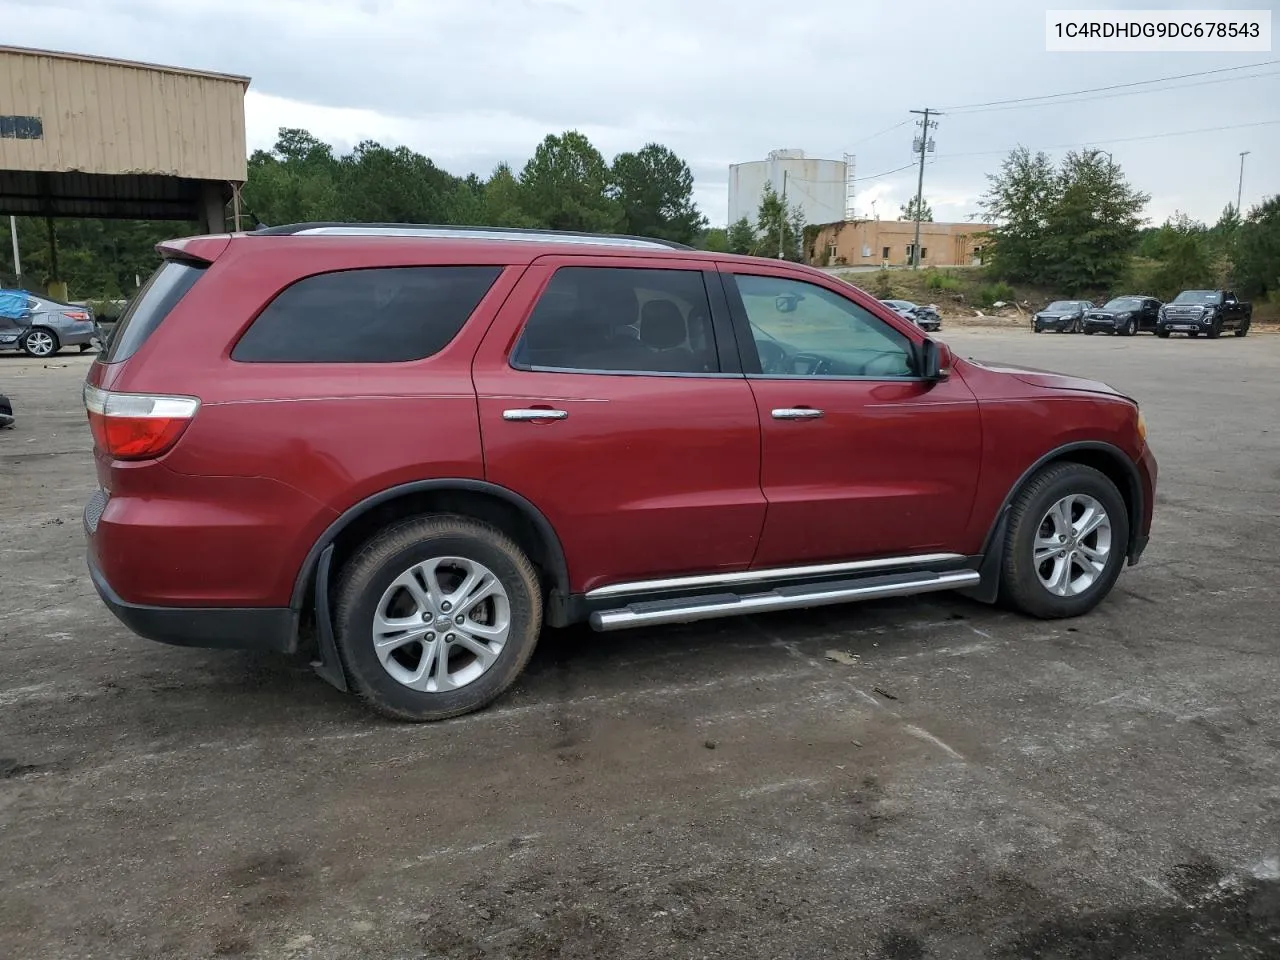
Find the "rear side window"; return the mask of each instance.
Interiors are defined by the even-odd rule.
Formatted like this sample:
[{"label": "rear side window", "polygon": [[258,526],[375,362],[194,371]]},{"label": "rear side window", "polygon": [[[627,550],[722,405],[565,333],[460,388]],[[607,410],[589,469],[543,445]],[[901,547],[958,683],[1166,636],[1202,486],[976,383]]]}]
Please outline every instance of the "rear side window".
[{"label": "rear side window", "polygon": [[258,317],[235,346],[231,358],[238,361],[288,363],[397,362],[418,360],[437,353],[453,340],[501,272],[501,266],[432,266],[361,269],[325,273],[301,279],[281,292]]},{"label": "rear side window", "polygon": [[169,260],[163,263],[152,275],[129,304],[114,328],[105,360],[110,363],[126,360],[137,351],[196,282],[204,275],[207,265]]}]

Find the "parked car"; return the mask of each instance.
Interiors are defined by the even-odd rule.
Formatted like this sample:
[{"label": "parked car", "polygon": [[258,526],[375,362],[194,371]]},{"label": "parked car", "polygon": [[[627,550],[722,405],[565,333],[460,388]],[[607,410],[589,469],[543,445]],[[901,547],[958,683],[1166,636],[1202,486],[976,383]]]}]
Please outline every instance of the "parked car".
[{"label": "parked car", "polygon": [[1097,381],[964,359],[861,290],[806,265],[693,250],[667,241],[504,229],[301,224],[160,244],[163,261],[122,318],[109,348],[90,366],[83,389],[100,485],[84,508],[90,576],[104,603],[137,634],[173,644],[310,652],[321,676],[393,718],[430,721],[478,709],[500,695],[524,669],[543,627],[585,622],[602,631],[956,589],[1046,619],[1090,612],[1148,544],[1158,471],[1136,401]]},{"label": "parked car", "polygon": [[1092,302],[1081,300],[1062,300],[1053,302],[1032,317],[1033,332],[1038,333],[1050,330],[1062,333],[1077,333],[1081,331],[1086,313],[1093,308]]},{"label": "parked car", "polygon": [[1167,338],[1172,332],[1184,332],[1194,339],[1202,333],[1210,338],[1218,338],[1225,328],[1232,330],[1237,337],[1246,336],[1251,325],[1251,303],[1239,300],[1234,292],[1225,290],[1187,290],[1179,293],[1175,298],[1160,309],[1156,329],[1157,336]]},{"label": "parked car", "polygon": [[888,306],[896,312],[910,320],[922,329],[929,331],[936,331],[941,329],[941,317],[937,310],[936,305],[918,305],[912,302],[903,300],[882,300],[881,302]]},{"label": "parked car", "polygon": [[1101,332],[1124,336],[1132,336],[1141,331],[1155,332],[1161,303],[1158,299],[1148,296],[1126,295],[1111,299],[1102,307],[1087,311],[1083,323],[1083,333],[1090,334]]},{"label": "parked car", "polygon": [[62,347],[78,347],[82,353],[90,349],[98,342],[101,334],[91,307],[64,303],[24,291],[4,291],[23,295],[26,299],[26,315],[22,317],[9,316],[7,311],[0,311],[0,350],[20,349],[31,357],[43,358],[55,355]]}]

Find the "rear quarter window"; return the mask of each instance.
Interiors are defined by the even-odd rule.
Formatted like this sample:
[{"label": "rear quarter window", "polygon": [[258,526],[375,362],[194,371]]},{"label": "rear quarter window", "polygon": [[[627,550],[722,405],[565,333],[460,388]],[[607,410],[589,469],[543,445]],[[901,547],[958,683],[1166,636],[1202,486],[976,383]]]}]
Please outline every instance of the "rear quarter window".
[{"label": "rear quarter window", "polygon": [[114,328],[104,362],[113,363],[128,359],[140,348],[177,304],[204,274],[208,265],[166,260],[152,275],[129,304]]},{"label": "rear quarter window", "polygon": [[503,269],[499,266],[434,266],[357,269],[319,274],[296,281],[276,296],[237,342],[231,359],[243,362],[301,363],[396,362],[419,360],[437,353],[455,338]]}]

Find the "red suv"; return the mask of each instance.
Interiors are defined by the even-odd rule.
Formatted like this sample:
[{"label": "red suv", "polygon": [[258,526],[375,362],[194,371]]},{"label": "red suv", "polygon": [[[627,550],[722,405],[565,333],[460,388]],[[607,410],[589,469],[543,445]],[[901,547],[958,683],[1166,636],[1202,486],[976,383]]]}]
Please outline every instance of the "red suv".
[{"label": "red suv", "polygon": [[542,628],[586,621],[599,631],[954,589],[1043,618],[1080,616],[1106,597],[1126,561],[1136,563],[1150,534],[1156,470],[1137,403],[1096,381],[964,360],[859,289],[819,271],[783,262],[705,252],[651,239],[482,228],[308,224],[162,243],[163,263],[132,304],[83,388],[101,485],[85,509],[89,568],[99,594],[120,620],[143,637],[182,645],[312,651],[318,673],[394,718],[431,721],[480,708],[508,688],[528,661]]}]

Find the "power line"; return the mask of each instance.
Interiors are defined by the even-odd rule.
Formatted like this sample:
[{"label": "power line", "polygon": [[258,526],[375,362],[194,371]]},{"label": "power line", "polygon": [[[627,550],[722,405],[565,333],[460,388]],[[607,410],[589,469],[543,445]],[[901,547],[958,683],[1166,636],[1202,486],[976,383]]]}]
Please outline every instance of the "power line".
[{"label": "power line", "polygon": [[1031,96],[955,106],[947,108],[947,113],[1030,101],[1052,99],[1133,87],[1235,71],[1280,64],[1280,58],[1251,64],[1234,66],[1132,82],[1123,83],[1060,93]]},{"label": "power line", "polygon": [[852,144],[851,147],[855,147],[870,141],[904,126],[911,122],[910,120],[904,120],[893,125],[861,139]]},{"label": "power line", "polygon": [[[854,182],[864,182],[882,178],[916,166],[916,161],[913,160],[903,166],[877,174],[854,178]],[[789,179],[793,181],[799,181],[811,184],[823,184],[844,183],[849,182],[845,179],[818,179],[798,177],[793,175]]]},{"label": "power line", "polygon": [[[1130,137],[1082,141],[1072,143],[1044,146],[1035,149],[1039,150],[1069,149],[1086,146],[1132,142],[1221,131],[1259,127],[1280,124],[1280,118],[1255,122],[1189,130],[1173,131]],[[934,161],[963,157],[1005,154],[1016,148],[1006,148],[998,150],[978,151],[948,154],[936,157]]]},{"label": "power line", "polygon": [[1061,105],[1121,97],[1183,90],[1195,87],[1230,82],[1280,76],[1280,70],[1249,75],[1219,78],[1172,86],[1141,90],[1125,90],[1092,96],[1084,96],[1071,99],[1060,99],[1051,103],[1033,102],[1024,102],[986,108],[959,111],[957,115],[962,116],[990,112],[999,112],[1012,110]]}]

